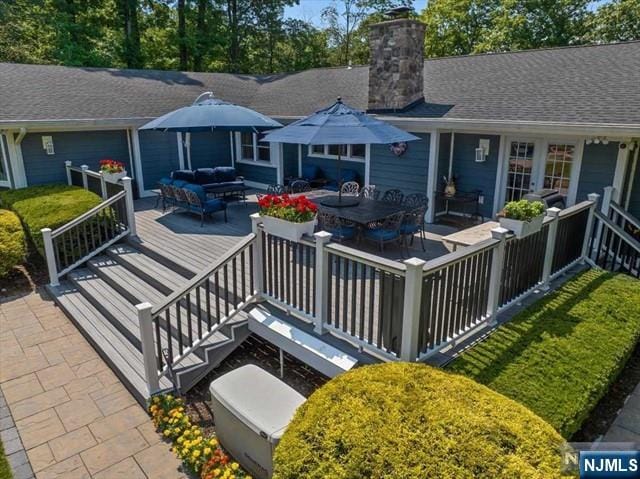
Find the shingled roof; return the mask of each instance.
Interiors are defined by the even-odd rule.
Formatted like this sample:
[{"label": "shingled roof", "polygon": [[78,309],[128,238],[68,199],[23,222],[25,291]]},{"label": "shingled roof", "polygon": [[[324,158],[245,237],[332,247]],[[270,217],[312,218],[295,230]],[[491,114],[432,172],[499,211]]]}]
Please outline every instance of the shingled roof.
[{"label": "shingled roof", "polygon": [[[274,117],[298,117],[330,104],[338,95],[355,108],[367,109],[368,67],[313,69],[296,73],[263,76],[142,70],[127,70],[0,63],[0,123],[37,120],[66,120],[149,119],[190,103],[202,92],[211,91],[223,99],[252,108]],[[405,112],[400,116],[487,121],[495,120],[600,124],[640,125],[640,42],[548,49],[425,60],[425,103]]]}]

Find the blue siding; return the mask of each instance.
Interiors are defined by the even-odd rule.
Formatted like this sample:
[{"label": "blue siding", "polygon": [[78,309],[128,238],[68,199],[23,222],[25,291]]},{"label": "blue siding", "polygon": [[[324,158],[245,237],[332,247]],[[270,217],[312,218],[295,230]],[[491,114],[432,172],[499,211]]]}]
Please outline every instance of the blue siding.
[{"label": "blue siding", "polygon": [[171,171],[179,169],[179,163],[177,139],[177,134],[173,132],[149,131],[140,131],[139,136],[144,183],[144,186],[147,190],[155,188],[159,179],[163,177],[168,177]]},{"label": "blue siding", "polygon": [[[214,132],[200,132],[191,134],[191,163],[193,169],[202,168],[211,168],[217,166],[231,166],[231,152],[229,131],[216,131]],[[186,160],[186,152],[185,154],[185,162]]]},{"label": "blue siding", "polygon": [[[30,133],[25,136],[21,144],[28,185],[52,183],[67,183],[64,162],[68,160],[73,162],[74,166],[87,165],[93,170],[98,170],[100,159],[109,158],[125,163],[128,174],[133,175],[133,170],[129,164],[129,152],[126,130],[111,131],[86,131],[70,132]],[[55,151],[55,155],[47,155],[42,146],[42,136],[52,136]]]},{"label": "blue siding", "polygon": [[612,185],[616,166],[618,150],[618,142],[610,142],[608,145],[598,144],[585,145],[583,155],[580,173],[580,177],[576,199],[576,203],[586,200],[589,193],[594,193],[603,194],[603,188]]},{"label": "blue siding", "polygon": [[388,145],[371,145],[370,172],[370,184],[375,185],[377,190],[383,192],[390,189],[401,189],[405,194],[416,193],[427,194],[427,180],[430,134],[414,133],[421,140],[409,142],[407,151],[401,156],[396,156],[390,149]]},{"label": "blue siding", "polygon": [[277,181],[277,170],[275,167],[257,166],[245,163],[236,162],[236,169],[239,175],[243,176],[246,180],[266,184],[275,184]]},{"label": "blue siding", "polygon": [[[484,196],[484,203],[479,208],[482,215],[486,217],[492,217],[496,177],[498,166],[499,147],[500,137],[496,135],[478,134],[468,134],[456,133],[454,141],[453,166],[453,175],[457,177],[456,187],[459,191],[470,192],[481,190],[480,194]],[[475,149],[479,147],[479,139],[490,139],[489,154],[485,162],[475,163]],[[444,188],[439,178],[438,189]]]},{"label": "blue siding", "polygon": [[[337,176],[337,160],[332,158],[326,158],[310,157],[307,155],[308,151],[308,147],[306,145],[302,147],[303,149],[302,166],[309,165],[315,165],[321,169],[323,174],[323,177],[329,180],[336,180]],[[342,159],[340,166],[342,170],[347,169],[355,170],[358,174],[358,181],[362,184],[364,184],[364,179],[365,167],[364,162],[359,162],[349,161]]]},{"label": "blue siding", "polygon": [[448,175],[448,170],[450,153],[451,145],[451,133],[441,133],[439,141],[438,161],[437,172],[437,183],[439,190],[443,182],[443,177]]},{"label": "blue siding", "polygon": [[285,178],[289,176],[298,177],[298,144],[283,144],[283,173]]}]

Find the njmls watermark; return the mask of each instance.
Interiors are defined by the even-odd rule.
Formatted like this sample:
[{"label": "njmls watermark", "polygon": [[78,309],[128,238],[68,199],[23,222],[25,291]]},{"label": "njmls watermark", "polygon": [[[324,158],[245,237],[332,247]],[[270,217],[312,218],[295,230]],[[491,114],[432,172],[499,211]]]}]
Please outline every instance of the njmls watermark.
[{"label": "njmls watermark", "polygon": [[563,472],[574,474],[582,479],[613,479],[640,478],[640,444],[632,442],[601,442],[597,443],[566,443],[561,452]]}]

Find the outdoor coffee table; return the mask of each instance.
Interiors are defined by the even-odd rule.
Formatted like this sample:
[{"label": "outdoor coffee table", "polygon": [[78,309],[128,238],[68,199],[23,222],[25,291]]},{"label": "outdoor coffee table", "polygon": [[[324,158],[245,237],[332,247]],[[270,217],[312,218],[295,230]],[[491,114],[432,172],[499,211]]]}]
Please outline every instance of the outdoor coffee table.
[{"label": "outdoor coffee table", "polygon": [[491,238],[491,230],[499,226],[499,223],[494,221],[489,221],[479,225],[465,229],[443,237],[440,239],[444,242],[452,245],[454,252],[458,246],[469,246]]}]

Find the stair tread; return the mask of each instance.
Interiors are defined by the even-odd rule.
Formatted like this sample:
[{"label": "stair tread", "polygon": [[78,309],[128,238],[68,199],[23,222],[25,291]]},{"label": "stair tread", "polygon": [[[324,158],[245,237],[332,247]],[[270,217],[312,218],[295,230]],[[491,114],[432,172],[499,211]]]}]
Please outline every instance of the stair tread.
[{"label": "stair tread", "polygon": [[[69,281],[61,281],[59,286],[49,288],[57,304],[65,311],[121,379],[129,388],[140,402],[144,402],[148,397],[147,385],[144,376],[144,368],[142,354],[122,333],[116,326],[111,323],[82,293],[78,288]],[[164,377],[160,379],[160,389],[168,389],[172,387],[171,382]]]},{"label": "stair tread", "polygon": [[117,261],[131,264],[148,274],[160,280],[170,289],[174,291],[184,286],[188,279],[140,251],[127,244],[121,243],[108,248],[108,253],[118,260]]},{"label": "stair tread", "polygon": [[[135,338],[140,338],[140,333],[136,308],[105,281],[92,271],[83,268],[71,272],[69,276],[71,280],[77,284],[79,288],[96,299],[99,299],[100,303],[108,312],[112,319],[116,321],[125,328]],[[189,355],[183,360],[182,365],[187,366],[201,364],[202,360],[194,355]],[[174,351],[178,351],[178,342],[176,338],[172,336],[172,345]],[[166,331],[162,328],[163,337],[166,341],[167,336]]]}]

